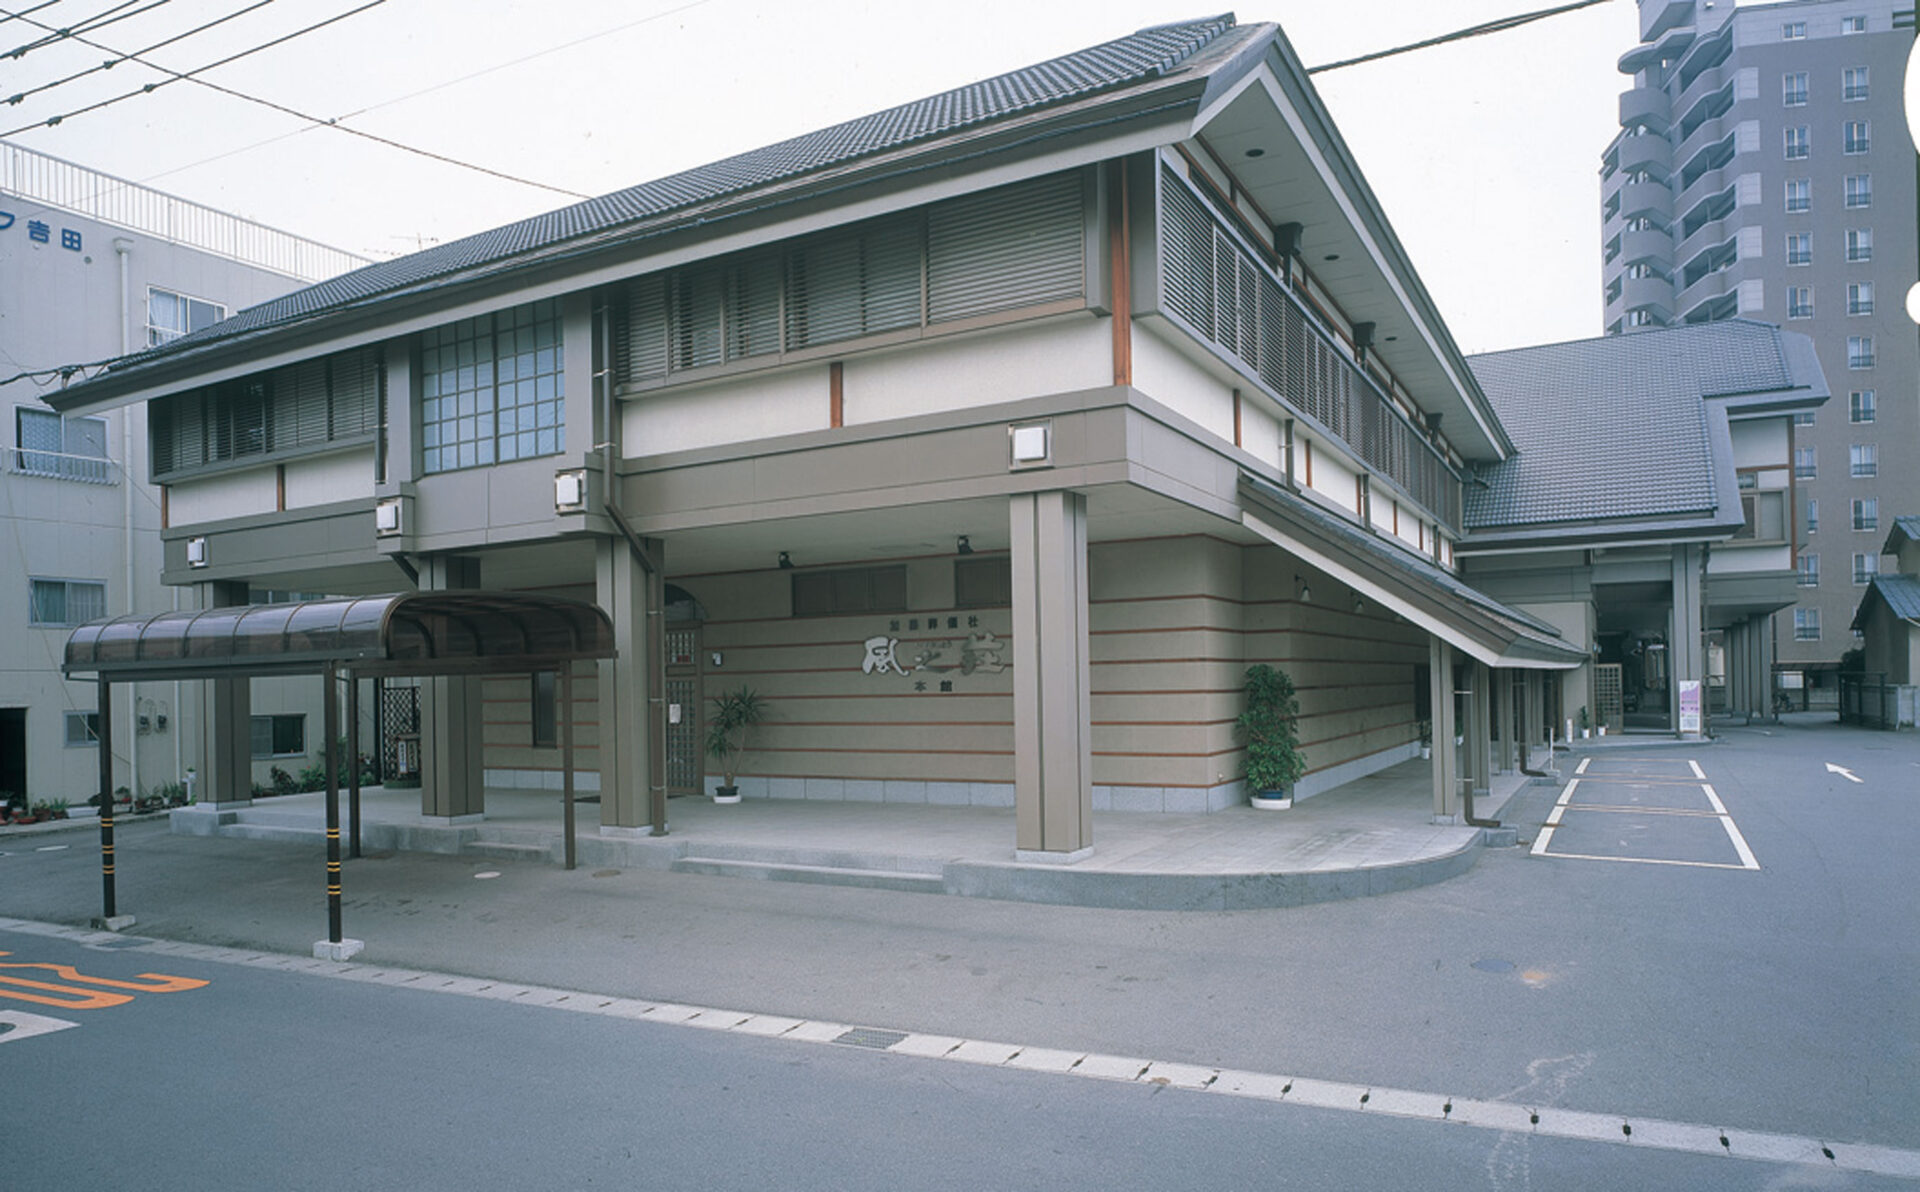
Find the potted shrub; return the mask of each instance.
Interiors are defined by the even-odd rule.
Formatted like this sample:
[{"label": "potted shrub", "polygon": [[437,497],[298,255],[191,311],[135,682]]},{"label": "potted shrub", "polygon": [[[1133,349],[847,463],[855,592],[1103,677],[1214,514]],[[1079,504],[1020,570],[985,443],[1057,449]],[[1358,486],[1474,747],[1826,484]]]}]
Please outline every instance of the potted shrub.
[{"label": "potted shrub", "polygon": [[1236,732],[1246,742],[1245,782],[1251,805],[1266,809],[1284,809],[1291,806],[1293,786],[1306,770],[1305,758],[1297,739],[1295,723],[1299,710],[1294,687],[1287,674],[1263,663],[1247,669],[1244,687],[1246,706],[1236,721]]},{"label": "potted shrub", "polygon": [[768,705],[765,699],[747,686],[718,694],[712,698],[713,710],[709,717],[705,742],[706,753],[718,763],[723,781],[715,790],[713,798],[716,803],[738,803],[740,798],[735,779],[741,759],[747,751],[751,729],[766,720]]},{"label": "potted shrub", "polygon": [[1420,757],[1423,761],[1431,758],[1432,740],[1432,730],[1431,721],[1421,720],[1418,724]]}]

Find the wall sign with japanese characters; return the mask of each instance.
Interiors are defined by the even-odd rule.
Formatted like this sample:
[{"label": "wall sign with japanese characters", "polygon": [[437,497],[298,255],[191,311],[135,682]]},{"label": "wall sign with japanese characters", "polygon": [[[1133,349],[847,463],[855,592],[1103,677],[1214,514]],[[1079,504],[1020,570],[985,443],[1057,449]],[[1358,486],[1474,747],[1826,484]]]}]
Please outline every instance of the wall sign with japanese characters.
[{"label": "wall sign with japanese characters", "polygon": [[978,615],[895,618],[888,622],[887,631],[865,638],[861,667],[863,675],[879,678],[899,678],[910,682],[914,693],[950,694],[967,686],[966,680],[980,674],[998,674],[1010,668],[1006,641],[991,630],[982,627]]}]

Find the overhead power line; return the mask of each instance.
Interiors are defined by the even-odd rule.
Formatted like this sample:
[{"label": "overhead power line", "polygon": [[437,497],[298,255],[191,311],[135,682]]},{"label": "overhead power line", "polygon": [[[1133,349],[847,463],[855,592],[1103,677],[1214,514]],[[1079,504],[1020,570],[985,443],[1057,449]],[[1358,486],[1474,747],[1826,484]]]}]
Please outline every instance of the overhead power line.
[{"label": "overhead power line", "polygon": [[8,13],[0,13],[0,24],[4,24],[10,20],[19,19],[28,14],[54,6],[63,0],[42,0],[42,2],[31,7],[18,14]]},{"label": "overhead power line", "polygon": [[[36,22],[29,22],[47,31],[48,35],[9,50],[2,56],[18,61],[32,51],[118,22],[150,11],[171,2],[171,0],[155,0],[144,7],[135,8],[136,0],[125,1],[75,25],[56,28],[49,28]],[[133,7],[132,13],[121,11]]]},{"label": "overhead power line", "polygon": [[1484,35],[1513,29],[1535,21],[1608,2],[1610,0],[1574,0],[1574,2],[1532,12],[1500,18],[1423,40],[1309,68],[1308,74],[1317,74]]},{"label": "overhead power line", "polygon": [[97,65],[33,87],[7,97],[4,102],[15,107],[27,98],[102,71],[108,70],[122,62],[132,60],[148,66],[140,56],[183,40],[271,4],[277,0],[256,0],[255,3],[138,50],[108,60]]},{"label": "overhead power line", "polygon": [[373,0],[310,26],[184,73],[79,37],[74,39],[127,60],[136,61],[171,77],[136,90],[0,133],[0,139],[45,127],[54,127],[71,118],[150,93],[175,82],[188,81],[212,90],[302,120],[429,159],[504,180],[583,200],[589,195],[499,171],[340,124],[336,120],[320,118],[294,108],[197,77],[206,72],[325,27],[385,3],[387,0]]}]

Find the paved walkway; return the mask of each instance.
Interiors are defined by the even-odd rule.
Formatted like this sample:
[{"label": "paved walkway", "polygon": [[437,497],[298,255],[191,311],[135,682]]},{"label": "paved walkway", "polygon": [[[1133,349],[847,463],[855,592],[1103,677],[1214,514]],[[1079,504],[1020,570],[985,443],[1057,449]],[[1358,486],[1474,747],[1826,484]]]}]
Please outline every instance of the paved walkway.
[{"label": "paved walkway", "polygon": [[[1442,880],[1470,869],[1488,833],[1477,827],[1432,823],[1429,764],[1416,759],[1273,813],[1240,806],[1209,814],[1095,813],[1093,854],[1070,864],[1016,859],[1011,809],[768,799],[721,806],[697,797],[669,803],[669,836],[602,834],[596,802],[577,805],[577,864],[590,867],[636,867],[1072,905],[1191,910],[1285,906],[1391,892]],[[564,854],[559,794],[489,789],[484,822],[453,825],[420,816],[418,791],[374,788],[362,794],[362,839],[365,850],[406,849],[558,864]],[[177,833],[278,840],[322,839],[323,795],[282,796],[226,813],[184,808],[172,816]],[[1496,817],[1511,795],[1529,781],[1523,774],[1497,775],[1492,798],[1475,809],[1483,817]]]}]

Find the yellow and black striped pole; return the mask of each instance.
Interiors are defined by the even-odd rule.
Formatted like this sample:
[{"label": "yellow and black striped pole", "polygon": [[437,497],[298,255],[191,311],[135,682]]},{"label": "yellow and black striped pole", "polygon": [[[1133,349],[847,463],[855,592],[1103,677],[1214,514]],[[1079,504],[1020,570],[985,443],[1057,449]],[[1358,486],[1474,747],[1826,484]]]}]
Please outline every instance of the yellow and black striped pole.
[{"label": "yellow and black striped pole", "polygon": [[102,856],[103,920],[110,924],[117,914],[116,902],[113,827],[112,747],[110,683],[104,674],[99,677],[96,718],[98,723],[97,742],[100,790],[99,824]]},{"label": "yellow and black striped pole", "polygon": [[323,669],[323,730],[324,734],[323,761],[326,772],[326,823],[329,942],[339,944],[343,939],[342,927],[339,782],[337,747],[338,723],[336,672],[334,664],[330,663]]}]

